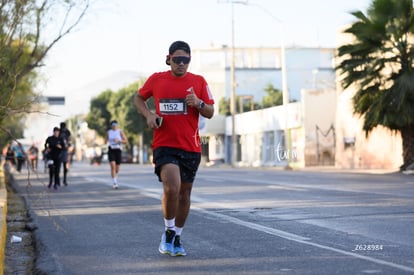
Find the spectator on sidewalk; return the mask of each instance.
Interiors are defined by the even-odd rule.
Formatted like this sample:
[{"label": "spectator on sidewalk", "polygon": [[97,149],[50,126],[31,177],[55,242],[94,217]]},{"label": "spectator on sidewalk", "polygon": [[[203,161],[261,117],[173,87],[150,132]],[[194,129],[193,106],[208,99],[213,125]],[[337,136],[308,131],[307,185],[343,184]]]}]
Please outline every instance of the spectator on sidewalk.
[{"label": "spectator on sidewalk", "polygon": [[37,172],[38,164],[38,160],[39,150],[37,146],[33,143],[29,149],[28,152],[30,164],[32,171]]},{"label": "spectator on sidewalk", "polygon": [[4,163],[3,161],[2,165],[8,165],[9,169],[14,169],[16,164],[15,159],[15,155],[12,147],[12,143],[10,141],[3,149],[2,155],[3,153]]},{"label": "spectator on sidewalk", "polygon": [[24,163],[25,163],[26,159],[26,155],[24,147],[20,142],[17,142],[13,147],[14,154],[17,162],[17,166],[16,171],[20,173]]}]

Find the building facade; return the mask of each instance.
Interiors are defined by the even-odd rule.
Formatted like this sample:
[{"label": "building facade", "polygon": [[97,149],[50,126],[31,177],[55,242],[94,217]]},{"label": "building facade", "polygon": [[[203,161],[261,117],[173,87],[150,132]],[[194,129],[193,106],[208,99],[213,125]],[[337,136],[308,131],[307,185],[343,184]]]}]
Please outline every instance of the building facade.
[{"label": "building facade", "polygon": [[[237,114],[234,118],[235,124],[236,145],[235,164],[239,166],[290,166],[297,167],[326,165],[349,169],[368,168],[380,168],[397,169],[401,162],[401,138],[384,129],[375,129],[368,138],[362,130],[362,120],[354,116],[350,98],[353,91],[342,91],[337,84],[335,69],[335,48],[286,48],[286,70],[289,99],[289,104]],[[270,84],[282,91],[281,48],[235,48],[235,58],[236,96],[253,98],[254,102],[260,102],[266,94],[265,87]],[[220,48],[194,50],[192,70],[205,76],[217,102],[222,98],[230,99],[231,74],[230,76],[231,49],[224,47]],[[232,117],[219,115],[208,121],[201,131],[204,157],[208,163],[232,163]],[[288,141],[285,145],[285,134]]]},{"label": "building facade", "polygon": [[[237,150],[235,163],[240,166],[268,166],[305,165],[304,143],[305,135],[303,123],[302,89],[334,90],[335,84],[335,73],[333,69],[335,50],[326,48],[286,48],[285,54],[289,104],[239,114],[235,114],[235,131],[237,143]],[[280,48],[259,48],[235,48],[235,65],[236,97],[247,97],[260,104],[266,94],[265,89],[269,84],[282,91],[282,52]],[[230,99],[231,72],[230,68],[232,52],[228,47],[212,49],[199,49],[193,50],[195,63],[192,63],[192,70],[205,76],[217,102],[222,98]],[[232,118],[226,116],[225,120],[221,117],[207,122],[206,129],[201,131],[208,143],[208,160],[212,162],[222,162],[231,163],[232,133]],[[211,131],[209,126],[215,124],[212,128],[219,129],[216,124],[224,123],[223,132]],[[288,133],[289,144],[285,144],[285,137]]]}]

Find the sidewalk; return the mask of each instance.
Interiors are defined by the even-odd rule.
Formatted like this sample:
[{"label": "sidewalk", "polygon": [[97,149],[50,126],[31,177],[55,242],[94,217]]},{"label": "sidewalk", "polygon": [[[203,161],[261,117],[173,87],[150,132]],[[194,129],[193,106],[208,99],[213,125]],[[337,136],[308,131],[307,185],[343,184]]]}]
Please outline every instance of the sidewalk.
[{"label": "sidewalk", "polygon": [[374,169],[352,168],[347,169],[345,168],[340,168],[333,166],[318,166],[296,167],[274,166],[260,166],[256,167],[246,166],[238,166],[234,167],[228,164],[216,164],[214,165],[203,165],[205,167],[213,169],[215,168],[220,169],[246,169],[267,170],[284,171],[282,170],[291,171],[301,171],[312,172],[335,173],[352,173],[375,174],[380,174],[401,173],[398,168],[392,169],[380,169],[382,168]]},{"label": "sidewalk", "polygon": [[308,166],[310,167],[298,168],[297,168],[293,170],[302,171],[310,171],[321,172],[352,173],[375,174],[385,174],[396,173],[400,173],[400,172],[397,168],[395,169],[379,169],[381,168],[375,169],[369,169],[357,168],[349,169],[339,168],[332,166]]},{"label": "sidewalk", "polygon": [[[5,169],[0,171],[0,204],[4,209],[0,212],[1,236],[0,274],[36,274],[33,272],[35,257],[35,244],[32,233],[35,228],[31,228],[30,217],[27,211],[25,199],[15,189],[14,182],[20,178],[25,178],[24,174],[13,174],[13,171],[9,172]],[[13,236],[21,237],[21,241],[15,242],[10,242]]]}]

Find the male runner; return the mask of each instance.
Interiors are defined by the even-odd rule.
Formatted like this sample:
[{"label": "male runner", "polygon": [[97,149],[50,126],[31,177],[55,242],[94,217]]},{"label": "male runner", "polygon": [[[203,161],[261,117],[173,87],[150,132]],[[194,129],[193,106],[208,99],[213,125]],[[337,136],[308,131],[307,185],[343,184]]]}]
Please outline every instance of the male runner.
[{"label": "male runner", "polygon": [[[206,81],[202,76],[187,72],[191,58],[191,51],[189,45],[182,41],[177,41],[171,44],[165,63],[170,66],[170,70],[152,74],[135,96],[135,104],[139,112],[143,114],[149,127],[154,129],[153,150],[153,160],[155,164],[155,172],[163,185],[162,207],[164,219],[165,231],[162,236],[159,248],[160,253],[175,256],[183,256],[187,254],[181,243],[181,235],[185,222],[190,210],[190,196],[193,184],[201,159],[201,152],[198,121],[200,115],[210,119],[214,113],[214,101]],[[150,96],[154,98],[156,109],[154,114],[147,108],[146,101]]]}]

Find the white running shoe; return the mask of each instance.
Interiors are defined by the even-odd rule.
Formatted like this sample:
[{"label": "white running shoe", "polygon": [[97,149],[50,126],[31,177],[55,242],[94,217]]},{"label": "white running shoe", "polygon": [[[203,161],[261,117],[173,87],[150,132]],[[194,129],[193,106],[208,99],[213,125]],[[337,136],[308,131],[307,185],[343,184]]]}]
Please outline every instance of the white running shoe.
[{"label": "white running shoe", "polygon": [[114,183],[113,185],[113,189],[118,189],[118,187],[119,187],[117,183]]}]

